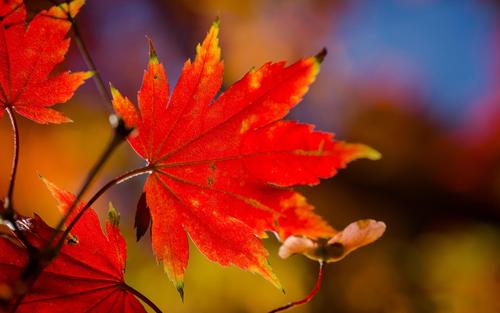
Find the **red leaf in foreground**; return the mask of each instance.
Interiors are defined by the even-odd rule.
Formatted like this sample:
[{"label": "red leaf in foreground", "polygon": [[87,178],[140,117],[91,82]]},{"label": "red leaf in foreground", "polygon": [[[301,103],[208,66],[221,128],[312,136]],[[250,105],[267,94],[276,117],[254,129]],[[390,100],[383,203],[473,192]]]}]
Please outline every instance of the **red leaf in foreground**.
[{"label": "red leaf in foreground", "polygon": [[319,179],[333,176],[339,168],[343,168],[348,162],[360,157],[379,158],[377,152],[363,145],[351,145],[333,140],[333,134],[314,132],[312,126],[281,120],[301,99],[319,71],[319,63],[324,54],[301,60],[287,67],[284,63],[267,63],[257,70],[252,70],[213,101],[221,86],[223,69],[218,42],[219,27],[217,21],[212,26],[202,44],[197,46],[195,60],[186,62],[171,97],[165,72],[151,45],[149,64],[138,95],[139,113],[129,100],[112,87],[115,109],[129,127],[137,127],[138,135],[129,137],[130,144],[153,168],[144,188],[152,220],[152,243],[155,254],[163,263],[168,275],[182,294],[184,272],[188,261],[188,248],[187,233],[201,252],[208,258],[223,265],[234,265],[260,274],[275,285],[280,286],[266,259],[268,254],[257,236],[265,236],[265,230],[277,232],[283,239],[292,234],[302,235],[314,238],[333,236],[334,230],[312,211],[312,206],[300,195],[287,187],[319,183]]},{"label": "red leaf in foreground", "polygon": [[50,75],[56,65],[63,60],[70,43],[65,37],[71,26],[67,16],[75,17],[84,2],[83,0],[74,0],[68,4],[64,3],[37,14],[27,26],[26,23],[26,10],[22,0],[0,1],[0,118],[6,107],[10,107],[21,115],[38,123],[59,123],[71,121],[67,117],[48,107],[68,101],[75,91],[92,74],[88,72],[71,73],[67,70],[54,76]]},{"label": "red leaf in foreground", "polygon": [[[34,285],[32,291],[24,299],[17,312],[57,313],[78,312],[146,312],[141,304],[134,296],[135,291],[124,282],[124,273],[126,258],[126,247],[125,242],[116,224],[111,218],[106,224],[106,236],[102,230],[97,216],[93,209],[88,209],[73,229],[71,235],[62,248],[59,254],[42,273]],[[11,283],[16,281],[27,261],[26,249],[20,246],[15,240],[2,237],[0,241],[0,284],[7,282]],[[54,230],[47,225],[37,215],[35,218],[27,218],[23,220],[23,230],[33,245],[40,248],[44,245]],[[60,209],[64,211],[69,207],[74,199],[74,195],[59,189],[51,183],[46,182],[48,187],[59,203]],[[80,204],[74,215],[82,208],[84,204]]]}]

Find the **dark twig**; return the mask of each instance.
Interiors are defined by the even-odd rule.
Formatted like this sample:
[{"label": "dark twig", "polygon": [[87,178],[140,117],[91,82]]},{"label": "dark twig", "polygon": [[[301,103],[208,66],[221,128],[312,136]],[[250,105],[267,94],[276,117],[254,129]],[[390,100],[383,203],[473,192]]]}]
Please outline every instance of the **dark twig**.
[{"label": "dark twig", "polygon": [[83,39],[80,31],[75,20],[68,13],[68,19],[72,24],[73,34],[81,55],[84,61],[89,69],[94,72],[93,78],[97,89],[102,97],[106,102],[106,108],[111,112],[113,111],[112,104],[112,100],[111,96],[107,90],[104,82],[95,64]]}]

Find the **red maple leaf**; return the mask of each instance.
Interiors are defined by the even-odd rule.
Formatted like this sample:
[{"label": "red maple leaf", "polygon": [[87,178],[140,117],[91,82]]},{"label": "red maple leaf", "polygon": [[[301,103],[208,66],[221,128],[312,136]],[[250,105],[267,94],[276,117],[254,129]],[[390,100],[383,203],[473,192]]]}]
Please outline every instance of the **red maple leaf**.
[{"label": "red maple leaf", "polygon": [[187,233],[198,248],[207,258],[223,265],[235,265],[243,269],[258,273],[280,288],[279,283],[266,258],[268,254],[257,236],[265,236],[265,230],[278,232],[282,240],[292,234],[303,235],[311,238],[332,236],[336,233],[326,222],[312,212],[313,207],[307,203],[304,197],[288,188],[297,185],[311,185],[319,183],[319,178],[331,177],[348,162],[360,157],[379,158],[378,153],[364,145],[355,145],[334,141],[332,134],[314,131],[312,126],[282,119],[301,99],[319,71],[319,64],[324,54],[301,60],[289,66],[284,63],[267,63],[257,70],[252,70],[213,101],[221,86],[223,70],[218,43],[219,22],[215,22],[201,45],[197,45],[195,61],[186,61],[176,87],[170,96],[166,75],[151,44],[148,69],[145,73],[142,86],[138,94],[139,112],[129,100],[112,87],[115,109],[129,127],[136,127],[139,135],[128,137],[133,149],[150,164],[152,171],[145,184],[146,201],[151,213],[153,250],[182,296],[183,277],[188,261],[188,248]]},{"label": "red maple leaf", "polygon": [[78,0],[52,7],[39,13],[26,26],[26,10],[22,0],[9,0],[0,2],[0,118],[7,106],[21,115],[38,123],[59,123],[71,121],[60,112],[48,108],[58,103],[66,102],[86,79],[91,76],[91,72],[83,72],[71,73],[67,71],[51,76],[54,67],[62,61],[69,47],[70,40],[65,37],[71,26],[68,16],[72,18],[76,15],[83,4],[84,0]]},{"label": "red maple leaf", "polygon": [[[61,313],[74,312],[146,312],[141,303],[133,296],[137,293],[124,282],[124,272],[126,259],[126,245],[117,225],[117,219],[111,219],[106,224],[106,236],[102,231],[97,214],[90,208],[75,225],[69,238],[60,251],[59,255],[47,266],[35,283],[32,290],[23,300],[17,312]],[[4,236],[0,237],[0,286],[16,282],[27,261],[26,249],[12,236],[4,230]],[[39,248],[43,247],[54,230],[47,225],[37,215],[35,217],[22,219],[20,225],[23,231],[33,245]],[[71,194],[58,188],[49,182],[45,182],[58,203],[60,208],[64,213],[76,198]],[[84,206],[81,202],[70,218],[70,221]],[[13,290],[17,287],[14,283]]]}]

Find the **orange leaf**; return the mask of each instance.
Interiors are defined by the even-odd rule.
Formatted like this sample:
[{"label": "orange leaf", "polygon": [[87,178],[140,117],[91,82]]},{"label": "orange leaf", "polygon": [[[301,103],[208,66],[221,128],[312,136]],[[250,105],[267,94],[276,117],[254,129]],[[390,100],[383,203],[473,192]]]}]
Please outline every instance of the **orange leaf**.
[{"label": "orange leaf", "polygon": [[276,231],[283,239],[292,234],[314,237],[334,235],[334,230],[316,214],[301,195],[285,187],[318,183],[320,178],[331,177],[348,162],[359,157],[378,158],[378,153],[366,146],[345,144],[333,140],[333,134],[314,132],[311,126],[282,120],[289,110],[298,103],[316,77],[323,54],[298,61],[288,66],[283,63],[267,63],[257,70],[251,71],[214,100],[221,87],[223,68],[218,40],[219,26],[217,21],[212,26],[203,42],[197,46],[195,60],[185,62],[180,78],[171,95],[165,72],[151,45],[149,64],[138,95],[139,111],[114,88],[113,92],[115,109],[127,125],[137,127],[138,135],[129,137],[130,146],[154,168],[145,185],[147,205],[150,209],[152,222],[152,243],[155,254],[164,264],[167,274],[181,292],[188,259],[187,233],[201,252],[209,259],[223,265],[234,265],[260,274],[279,288],[281,288],[266,259],[268,254],[257,236],[265,237],[265,231]]}]

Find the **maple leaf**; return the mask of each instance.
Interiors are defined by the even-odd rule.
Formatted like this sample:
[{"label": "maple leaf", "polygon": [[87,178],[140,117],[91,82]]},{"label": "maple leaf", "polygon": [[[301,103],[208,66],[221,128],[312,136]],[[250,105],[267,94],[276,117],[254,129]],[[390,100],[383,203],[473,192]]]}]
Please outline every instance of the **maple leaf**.
[{"label": "maple leaf", "polygon": [[[307,203],[304,197],[288,188],[296,185],[317,184],[320,178],[331,177],[349,161],[363,157],[377,159],[380,155],[370,147],[334,141],[332,134],[313,131],[313,126],[281,120],[301,99],[319,71],[319,64],[324,54],[301,60],[289,66],[282,62],[265,64],[257,70],[252,70],[213,101],[221,86],[223,69],[218,41],[219,26],[217,20],[212,26],[202,44],[197,45],[195,61],[186,61],[177,84],[170,96],[166,74],[150,41],[149,63],[138,96],[139,110],[112,86],[113,106],[128,126],[137,128],[137,135],[128,139],[134,150],[149,163],[152,171],[145,184],[146,202],[150,210],[153,251],[162,262],[166,273],[183,296],[183,278],[188,260],[188,246],[187,233],[200,251],[209,259],[223,265],[232,265],[260,274],[280,289],[280,285],[267,260],[268,254],[257,236],[265,237],[265,230],[277,232],[283,240],[292,233],[313,237],[334,235],[334,229],[312,212],[313,207]],[[146,217],[143,222],[137,223],[139,236],[150,221]],[[140,211],[139,218],[149,216]],[[140,204],[141,211],[147,207]]]},{"label": "maple leaf", "polygon": [[38,123],[59,123],[72,121],[61,113],[48,107],[68,101],[75,91],[93,73],[87,72],[79,72],[73,73],[65,71],[56,75],[51,75],[54,67],[62,61],[69,47],[70,40],[65,37],[71,27],[71,23],[67,17],[74,18],[83,4],[85,0],[76,0],[55,6],[36,14],[30,23],[26,26],[26,9],[22,0],[9,0],[0,2],[0,118],[8,106],[21,115]]},{"label": "maple leaf", "polygon": [[[90,208],[83,215],[74,228],[57,256],[45,269],[35,283],[31,291],[26,296],[16,312],[57,312],[146,312],[141,303],[133,296],[137,293],[124,282],[124,272],[126,259],[126,244],[119,230],[117,219],[111,217],[106,224],[106,236],[102,231],[97,214]],[[26,249],[13,236],[5,236],[5,229],[0,240],[0,287],[9,283],[16,282],[27,261]],[[32,218],[23,218],[20,223],[22,230],[34,246],[39,248],[43,247],[54,231],[39,216]],[[45,181],[50,191],[59,203],[59,208],[64,212],[70,207],[75,198],[73,194],[62,190],[49,182]],[[75,217],[85,204],[80,203],[70,217],[70,221]],[[110,210],[112,217],[117,215]]]}]

